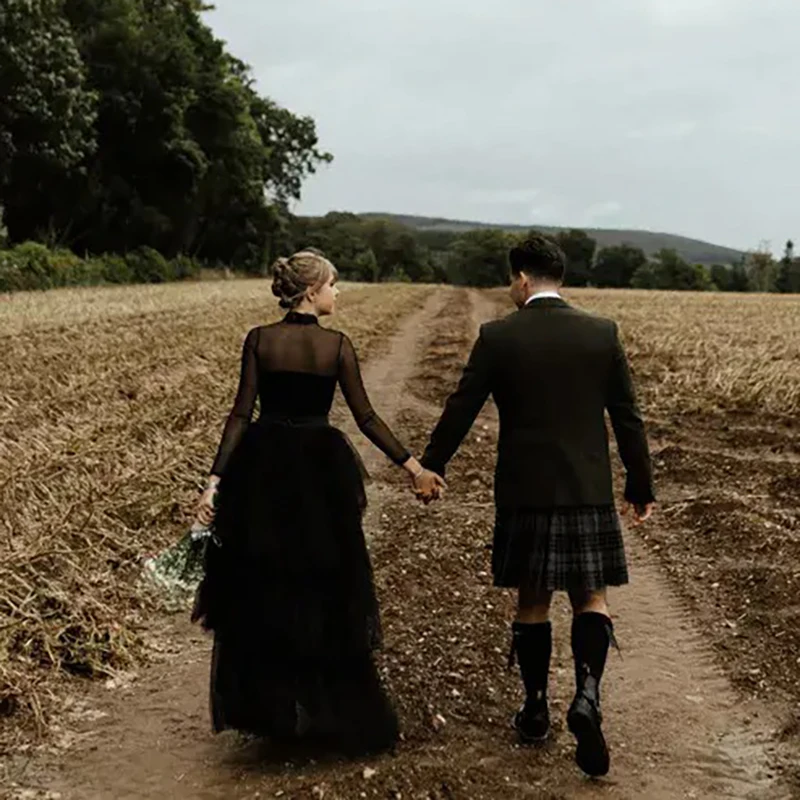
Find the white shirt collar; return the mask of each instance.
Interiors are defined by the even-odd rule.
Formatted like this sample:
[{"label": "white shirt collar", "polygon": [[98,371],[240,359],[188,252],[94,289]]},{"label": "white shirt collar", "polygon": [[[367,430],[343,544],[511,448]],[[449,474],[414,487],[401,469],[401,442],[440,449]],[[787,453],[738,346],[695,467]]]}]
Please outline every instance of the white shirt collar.
[{"label": "white shirt collar", "polygon": [[556,291],[552,290],[544,290],[536,293],[530,296],[526,302],[525,305],[529,304],[535,300],[540,299],[550,298],[557,299],[562,299],[560,294]]}]

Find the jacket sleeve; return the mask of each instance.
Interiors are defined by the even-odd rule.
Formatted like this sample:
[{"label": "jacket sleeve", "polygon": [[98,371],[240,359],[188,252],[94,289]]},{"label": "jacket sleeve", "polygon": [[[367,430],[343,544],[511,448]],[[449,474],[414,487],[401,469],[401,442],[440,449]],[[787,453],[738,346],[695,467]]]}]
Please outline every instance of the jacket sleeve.
[{"label": "jacket sleeve", "polygon": [[625,500],[635,504],[642,505],[655,501],[651,463],[644,423],[638,406],[632,379],[626,355],[619,337],[618,327],[614,322],[613,356],[607,391],[606,405],[611,421],[621,459],[626,470]]},{"label": "jacket sleeve", "polygon": [[491,391],[491,359],[483,326],[461,377],[457,388],[447,401],[440,419],[433,432],[421,462],[423,466],[443,476],[448,463],[457,450],[486,401]]}]

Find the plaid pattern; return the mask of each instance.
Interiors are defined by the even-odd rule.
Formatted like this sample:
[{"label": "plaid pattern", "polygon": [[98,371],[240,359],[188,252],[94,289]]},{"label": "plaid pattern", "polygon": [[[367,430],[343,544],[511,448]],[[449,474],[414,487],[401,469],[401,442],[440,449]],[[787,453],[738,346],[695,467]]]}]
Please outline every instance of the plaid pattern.
[{"label": "plaid pattern", "polygon": [[545,590],[597,590],[610,585],[622,585],[628,583],[627,565],[619,517],[613,506],[552,509],[498,509],[495,524],[492,563],[495,586],[517,588],[523,586]]}]

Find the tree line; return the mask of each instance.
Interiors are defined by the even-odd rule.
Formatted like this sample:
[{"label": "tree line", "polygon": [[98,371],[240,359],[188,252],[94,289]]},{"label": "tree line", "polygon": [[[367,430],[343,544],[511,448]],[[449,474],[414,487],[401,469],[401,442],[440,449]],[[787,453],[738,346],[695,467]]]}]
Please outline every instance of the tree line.
[{"label": "tree line", "polygon": [[[281,221],[277,236],[263,246],[264,252],[288,253],[308,246],[321,250],[336,264],[342,279],[360,282],[425,282],[489,288],[507,284],[509,276],[508,250],[526,235],[493,227],[462,231],[418,230],[392,219],[334,211],[322,217],[293,216],[284,209],[275,217]],[[795,258],[793,242],[788,242],[783,258],[776,260],[766,251],[749,252],[737,264],[691,265],[674,250],[663,249],[649,257],[642,249],[627,244],[598,248],[595,240],[585,232],[574,228],[551,236],[567,256],[566,286],[579,287],[705,291],[800,293],[800,258]],[[196,277],[206,262],[179,254],[169,259],[153,247],[141,246],[126,253],[80,258],[66,248],[50,249],[41,243],[27,242],[0,253],[0,291],[106,283],[157,282]],[[251,274],[267,275],[270,258],[246,262],[244,268]]]},{"label": "tree line", "polygon": [[[496,228],[483,228],[462,232],[414,229],[392,220],[332,211],[323,217],[294,219],[287,232],[295,247],[314,246],[329,255],[346,279],[368,282],[398,280],[435,282],[484,287],[504,285],[508,280],[508,249],[525,235]],[[584,231],[572,228],[550,236],[565,253],[567,263],[566,282],[568,286],[585,287],[707,291],[712,290],[740,292],[753,291],[800,292],[800,259],[794,257],[793,243],[788,242],[785,256],[776,262],[769,253],[759,251],[745,255],[738,264],[717,264],[710,267],[688,263],[675,250],[664,249],[650,257],[641,249],[627,244],[598,248],[596,241]]]}]

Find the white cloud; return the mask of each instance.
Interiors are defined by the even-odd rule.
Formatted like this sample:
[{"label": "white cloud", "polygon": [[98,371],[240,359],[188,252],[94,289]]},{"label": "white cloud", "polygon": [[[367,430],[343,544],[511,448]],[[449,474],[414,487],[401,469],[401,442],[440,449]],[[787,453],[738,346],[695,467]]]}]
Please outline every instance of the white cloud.
[{"label": "white cloud", "polygon": [[628,131],[626,135],[628,139],[680,139],[689,136],[698,129],[698,124],[694,121],[686,120],[688,121],[679,121],[653,124],[643,128],[639,128]]},{"label": "white cloud", "polygon": [[473,190],[468,193],[467,198],[470,202],[479,204],[500,205],[504,205],[527,204],[534,201],[540,194],[540,189],[530,188],[532,189],[485,189]]},{"label": "white cloud", "polygon": [[582,213],[583,219],[582,224],[589,226],[601,225],[605,222],[618,219],[623,208],[622,204],[613,200],[609,200],[593,204]]}]

